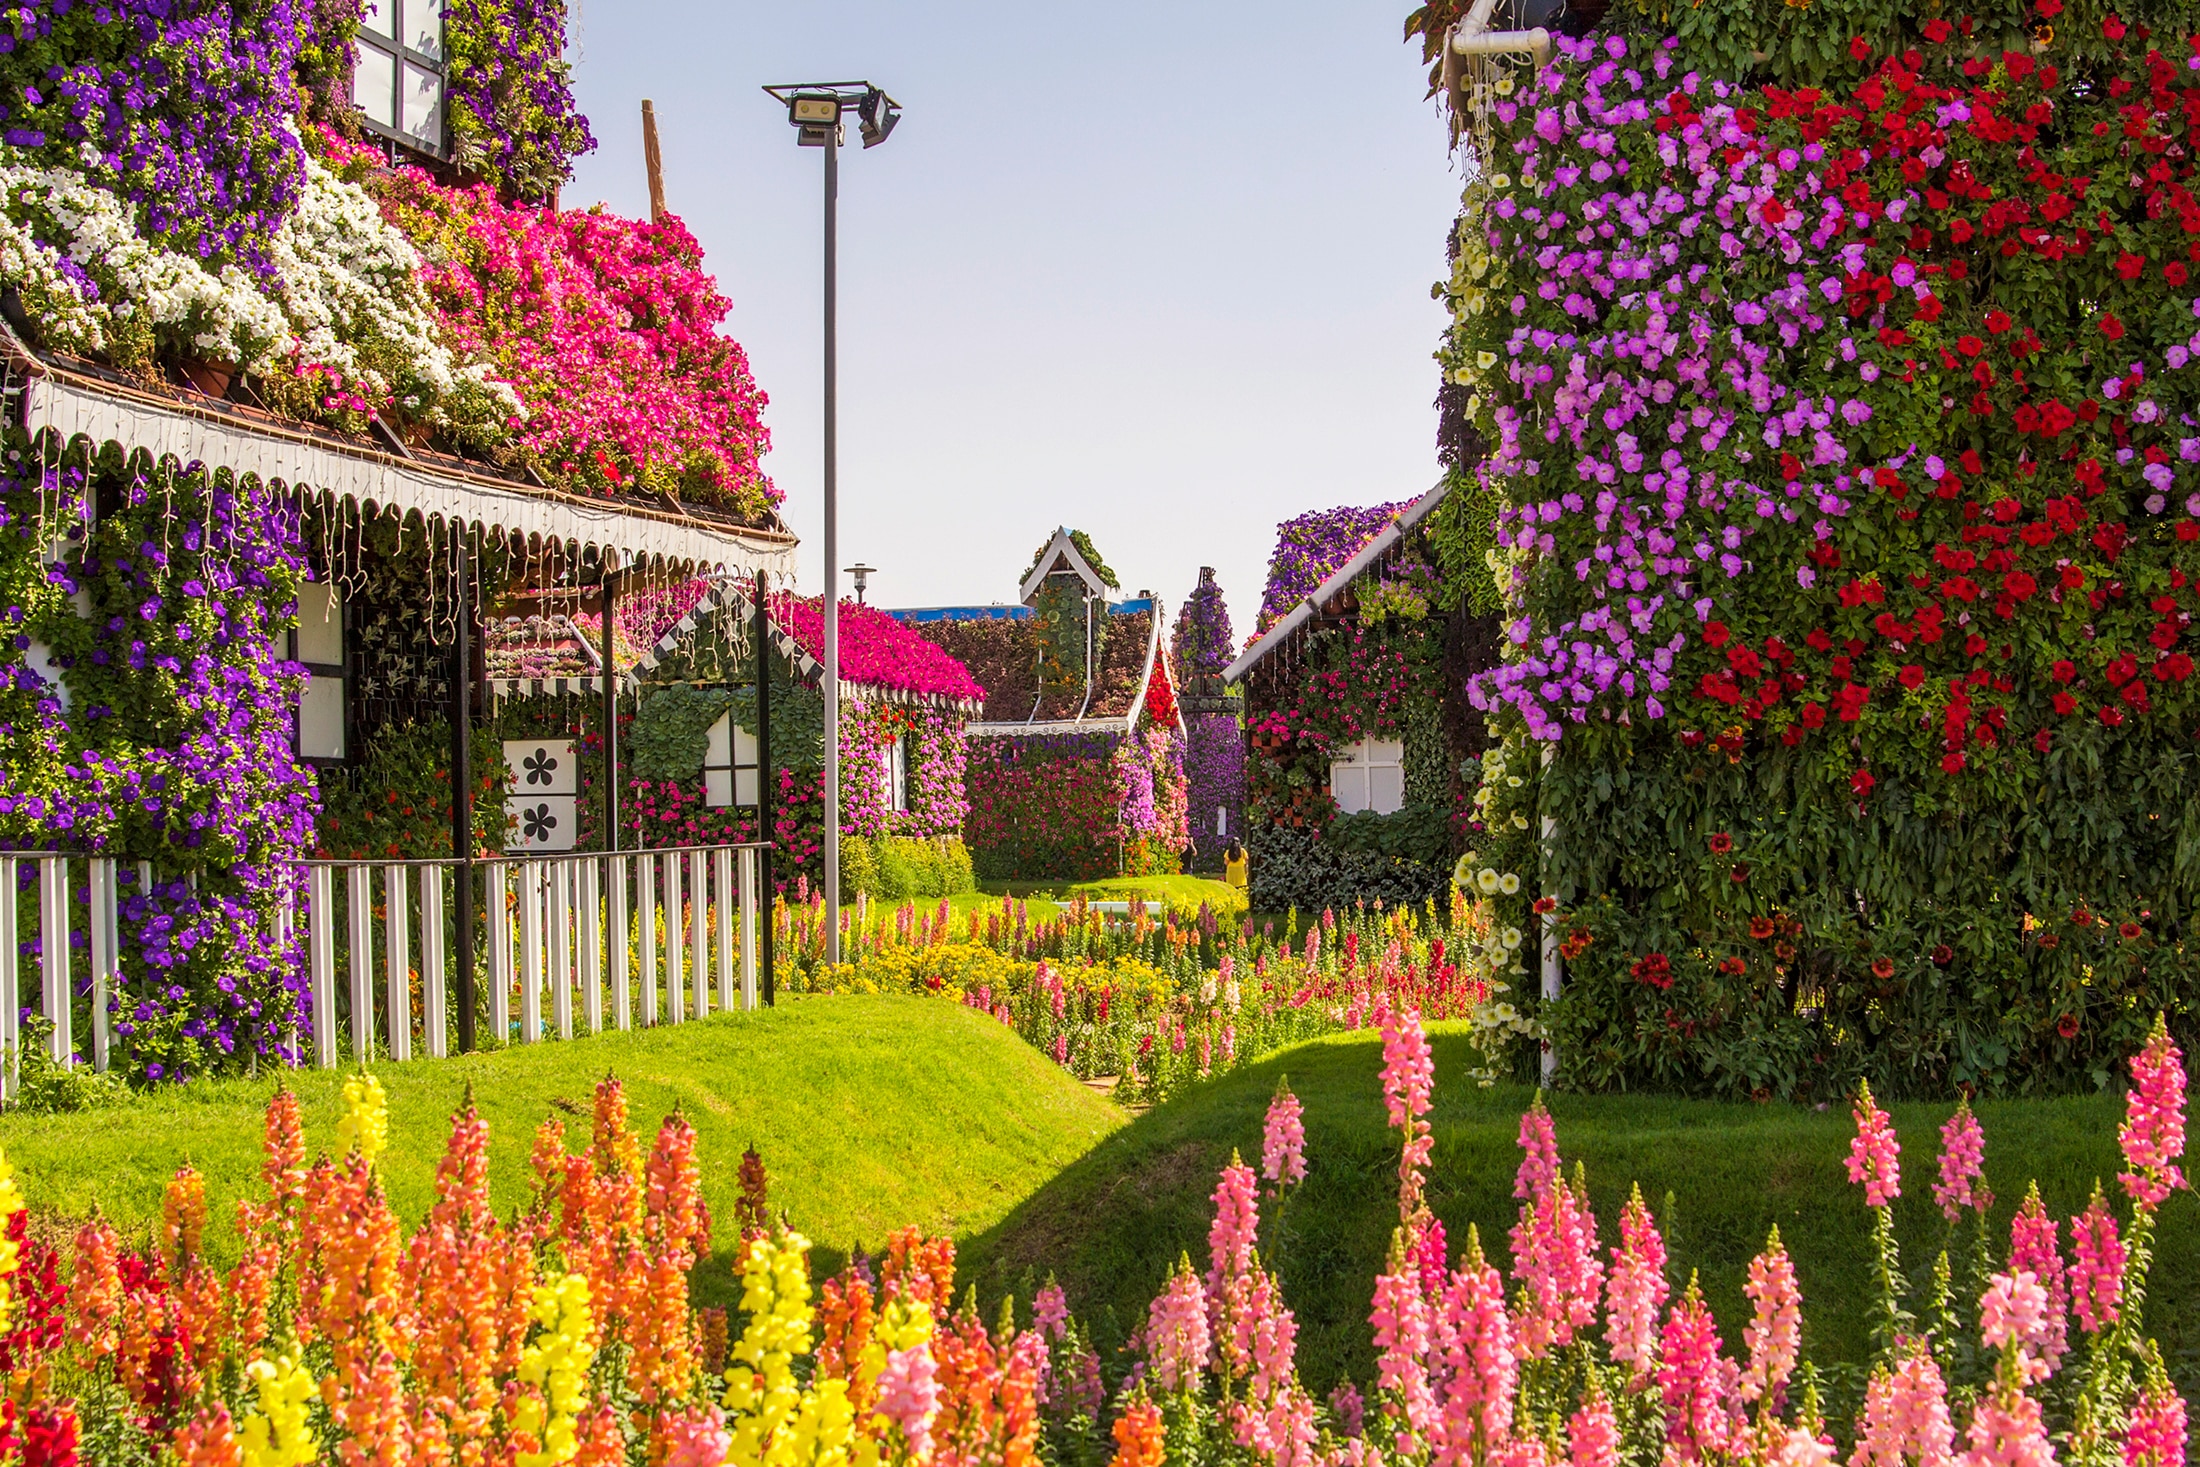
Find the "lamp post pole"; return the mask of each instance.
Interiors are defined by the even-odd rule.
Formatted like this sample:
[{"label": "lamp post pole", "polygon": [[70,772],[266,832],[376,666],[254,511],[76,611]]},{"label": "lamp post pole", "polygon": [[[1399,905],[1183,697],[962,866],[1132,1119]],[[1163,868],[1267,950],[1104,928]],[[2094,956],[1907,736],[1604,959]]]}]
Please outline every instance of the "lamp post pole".
[{"label": "lamp post pole", "polygon": [[840,916],[840,868],[839,631],[837,579],[837,161],[840,129],[837,122],[828,129],[824,145],[824,270],[823,293],[824,339],[824,507],[823,704],[825,802],[824,821],[824,878],[827,925],[826,960],[837,965],[841,959]]}]

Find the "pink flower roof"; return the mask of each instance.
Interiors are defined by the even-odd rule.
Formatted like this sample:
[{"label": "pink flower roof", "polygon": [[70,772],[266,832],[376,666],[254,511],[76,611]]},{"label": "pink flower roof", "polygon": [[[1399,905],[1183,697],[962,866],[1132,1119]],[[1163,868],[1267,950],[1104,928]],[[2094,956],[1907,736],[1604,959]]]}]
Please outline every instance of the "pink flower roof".
[{"label": "pink flower roof", "polygon": [[[879,609],[843,600],[840,605],[840,676],[843,682],[867,685],[915,695],[934,695],[982,703],[986,694],[959,659]],[[821,659],[823,646],[822,599],[774,595],[772,599],[772,618],[813,657]]]}]

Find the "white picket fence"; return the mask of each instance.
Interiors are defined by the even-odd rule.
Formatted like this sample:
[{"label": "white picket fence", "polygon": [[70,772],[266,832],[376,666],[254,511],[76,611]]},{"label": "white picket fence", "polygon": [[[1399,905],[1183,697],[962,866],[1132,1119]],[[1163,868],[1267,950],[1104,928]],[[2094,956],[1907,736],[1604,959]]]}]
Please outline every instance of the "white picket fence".
[{"label": "white picket fence", "polygon": [[[759,846],[750,844],[635,853],[496,858],[474,862],[487,927],[475,933],[486,999],[484,1046],[669,1024],[758,1003]],[[444,1058],[452,1049],[454,861],[314,861],[301,866],[301,899],[277,911],[279,946],[301,937],[311,1001],[306,1030],[293,1036],[300,1061],[326,1067],[378,1058],[410,1060],[417,1040],[428,1056]],[[25,975],[20,952],[27,905],[40,937],[35,1009],[53,1021],[49,1050],[64,1065],[76,1056],[72,876],[88,881],[91,1064],[104,1071],[112,1057],[111,1006],[127,1011],[131,979],[118,963],[117,862],[103,858],[0,855],[0,1092],[12,1097],[17,1079]],[[138,880],[150,885],[153,872],[141,863]]]}]

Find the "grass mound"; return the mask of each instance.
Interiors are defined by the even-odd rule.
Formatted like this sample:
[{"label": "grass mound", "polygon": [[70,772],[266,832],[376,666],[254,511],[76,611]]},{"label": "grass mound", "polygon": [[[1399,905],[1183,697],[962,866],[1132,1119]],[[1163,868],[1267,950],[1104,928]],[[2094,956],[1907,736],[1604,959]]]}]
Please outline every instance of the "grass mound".
[{"label": "grass mound", "polygon": [[[1027,1292],[1051,1270],[1106,1344],[1136,1326],[1181,1251],[1204,1273],[1216,1174],[1235,1148],[1257,1167],[1264,1110],[1283,1073],[1305,1106],[1307,1181],[1285,1206],[1275,1263],[1298,1321],[1301,1376],[1319,1393],[1345,1375],[1365,1385],[1374,1373],[1367,1312],[1396,1221],[1398,1138],[1385,1127],[1379,1039],[1364,1034],[1313,1041],[1184,1093],[1115,1133],[963,1250],[964,1274],[989,1294]],[[1871,1256],[1868,1211],[1842,1166],[1854,1128],[1848,1113],[1653,1098],[1556,1096],[1550,1102],[1567,1168],[1584,1161],[1606,1258],[1630,1184],[1639,1182],[1666,1235],[1676,1294],[1696,1268],[1731,1349],[1739,1351],[1747,1265],[1775,1223],[1795,1263],[1804,1301],[1804,1354],[1824,1368],[1866,1359]],[[1475,1058],[1463,1034],[1432,1030],[1437,1079],[1428,1199],[1459,1255],[1471,1223],[1509,1279],[1519,1116],[1533,1097],[1527,1089],[1476,1090],[1463,1076]],[[1980,1104],[1997,1235],[2006,1249],[2008,1220],[2036,1176],[2049,1210],[2066,1219],[2085,1205],[2096,1176],[2114,1188],[2120,1099],[2096,1097]],[[2200,1374],[2200,1201],[2184,1192],[2163,1205],[2146,1320],[2189,1393]],[[1952,1106],[1895,1105],[1905,1193],[1895,1209],[1906,1269],[1922,1279],[1947,1236],[1931,1198],[1940,1129]]]},{"label": "grass mound", "polygon": [[[1121,1113],[995,1021],[959,1005],[905,998],[807,998],[756,1014],[725,1015],[672,1028],[497,1051],[456,1059],[374,1067],[388,1095],[392,1141],[381,1165],[392,1203],[409,1225],[426,1213],[452,1116],[470,1082],[491,1132],[492,1197],[500,1209],[523,1203],[533,1176],[527,1164],[536,1129],[547,1117],[563,1121],[573,1150],[587,1138],[593,1085],[608,1069],[624,1080],[635,1125],[646,1134],[677,1105],[697,1128],[706,1202],[719,1222],[719,1253],[698,1275],[706,1303],[738,1296],[726,1267],[741,1150],[755,1144],[770,1171],[772,1205],[819,1245],[817,1261],[832,1266],[854,1245],[878,1247],[889,1231],[909,1224],[962,1238],[990,1226],[1123,1121]],[[235,1199],[258,1193],[262,1117],[274,1079],[199,1082],[95,1112],[0,1118],[0,1142],[36,1215],[74,1217],[97,1205],[130,1237],[159,1222],[162,1188],[185,1160],[207,1176],[215,1258],[229,1262]],[[307,1070],[283,1077],[301,1097],[309,1145],[333,1145],[343,1073]]]}]

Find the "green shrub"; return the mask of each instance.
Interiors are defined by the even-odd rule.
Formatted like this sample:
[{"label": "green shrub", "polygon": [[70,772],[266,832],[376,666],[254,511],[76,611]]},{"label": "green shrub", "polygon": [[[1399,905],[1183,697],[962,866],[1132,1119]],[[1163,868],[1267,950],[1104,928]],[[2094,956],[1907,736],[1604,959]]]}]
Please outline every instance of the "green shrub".
[{"label": "green shrub", "polygon": [[962,841],[951,837],[843,837],[841,852],[841,878],[844,895],[851,897],[859,893],[880,901],[898,902],[923,897],[949,896],[975,889],[971,855]]}]

